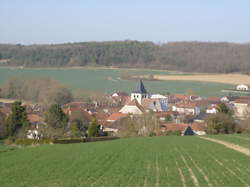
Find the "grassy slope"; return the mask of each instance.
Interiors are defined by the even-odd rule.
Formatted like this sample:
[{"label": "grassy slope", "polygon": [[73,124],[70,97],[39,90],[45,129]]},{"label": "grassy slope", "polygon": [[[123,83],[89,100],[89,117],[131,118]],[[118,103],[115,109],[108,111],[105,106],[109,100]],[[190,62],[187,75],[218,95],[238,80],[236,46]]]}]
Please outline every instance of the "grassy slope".
[{"label": "grassy slope", "polygon": [[92,184],[94,186],[142,186],[146,184],[149,186],[182,186],[182,180],[180,172],[183,174],[186,186],[194,186],[195,178],[200,186],[242,186],[250,184],[250,179],[248,173],[250,172],[249,157],[220,145],[194,137],[155,137],[153,138],[140,138],[82,144],[60,145],[48,145],[19,149],[9,152],[0,153],[0,166],[1,186],[16,186],[17,184],[21,186],[89,186]]}]

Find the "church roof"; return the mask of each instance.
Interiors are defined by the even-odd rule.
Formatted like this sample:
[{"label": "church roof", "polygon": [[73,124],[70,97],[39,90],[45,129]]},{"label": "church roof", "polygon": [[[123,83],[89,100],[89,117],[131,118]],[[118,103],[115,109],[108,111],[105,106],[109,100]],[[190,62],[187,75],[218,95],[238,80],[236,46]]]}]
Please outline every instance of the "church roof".
[{"label": "church roof", "polygon": [[142,81],[143,80],[140,80],[136,88],[133,93],[136,93],[147,94],[147,92]]}]

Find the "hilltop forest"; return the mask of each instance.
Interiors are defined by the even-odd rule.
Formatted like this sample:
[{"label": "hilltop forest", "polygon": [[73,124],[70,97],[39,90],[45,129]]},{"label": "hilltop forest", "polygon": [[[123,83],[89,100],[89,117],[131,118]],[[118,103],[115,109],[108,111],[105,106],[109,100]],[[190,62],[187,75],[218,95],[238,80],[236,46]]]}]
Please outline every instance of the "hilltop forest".
[{"label": "hilltop forest", "polygon": [[113,41],[111,42],[94,42],[72,43],[48,45],[22,45],[0,44],[0,65],[5,66],[43,67],[59,67],[88,66],[105,66],[133,68],[149,68],[173,70],[192,72],[223,73],[227,73],[238,72],[250,74],[250,44],[221,43],[209,42],[173,42],[159,45],[152,42],[126,41]]}]

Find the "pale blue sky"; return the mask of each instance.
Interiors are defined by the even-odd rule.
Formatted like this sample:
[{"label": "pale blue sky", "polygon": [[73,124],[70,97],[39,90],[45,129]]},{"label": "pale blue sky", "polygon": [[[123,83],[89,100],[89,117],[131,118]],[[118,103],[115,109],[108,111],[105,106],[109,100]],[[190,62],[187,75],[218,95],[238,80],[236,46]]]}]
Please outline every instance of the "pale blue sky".
[{"label": "pale blue sky", "polygon": [[60,43],[71,42],[94,41],[121,40],[133,40],[161,42],[178,41],[218,41],[239,42],[241,43],[250,42],[250,0],[122,0],[22,0],[0,0],[0,43],[19,43],[23,44],[44,43]]}]

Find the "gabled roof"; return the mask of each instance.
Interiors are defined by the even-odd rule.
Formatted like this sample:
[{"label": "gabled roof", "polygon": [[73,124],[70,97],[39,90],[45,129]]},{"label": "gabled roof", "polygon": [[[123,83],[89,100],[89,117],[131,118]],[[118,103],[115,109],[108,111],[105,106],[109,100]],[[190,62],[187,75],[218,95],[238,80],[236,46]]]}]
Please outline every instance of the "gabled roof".
[{"label": "gabled roof", "polygon": [[198,106],[197,103],[193,102],[181,102],[179,103],[178,103],[175,105],[177,109],[178,108],[194,108]]},{"label": "gabled roof", "polygon": [[140,108],[141,112],[144,112],[145,111],[144,107],[140,104],[139,103],[137,100],[138,99],[132,99],[134,100],[127,102],[129,103],[126,103],[124,107],[129,106],[136,106],[139,110]]},{"label": "gabled roof", "polygon": [[136,88],[133,93],[136,93],[147,94],[147,92],[142,81],[143,80],[140,80]]},{"label": "gabled roof", "polygon": [[42,117],[36,114],[28,114],[27,116],[28,120],[32,123],[37,122],[43,122],[44,120]]}]

